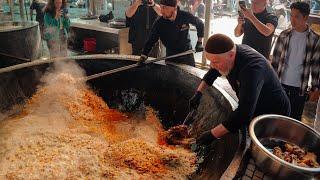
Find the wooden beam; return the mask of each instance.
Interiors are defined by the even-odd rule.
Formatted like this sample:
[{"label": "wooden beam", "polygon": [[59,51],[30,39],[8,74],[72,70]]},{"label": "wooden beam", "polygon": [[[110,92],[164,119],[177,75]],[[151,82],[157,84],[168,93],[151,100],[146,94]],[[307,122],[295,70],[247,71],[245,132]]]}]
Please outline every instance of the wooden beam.
[{"label": "wooden beam", "polygon": [[[209,37],[210,31],[211,12],[211,10],[212,0],[206,0],[205,5],[205,20],[204,33],[204,37],[203,44],[205,47],[205,44],[207,41]],[[202,54],[202,61],[201,66],[204,67],[206,66],[206,60],[204,52]]]},{"label": "wooden beam", "polygon": [[19,7],[20,13],[21,21],[26,21],[26,18],[24,12],[25,14],[24,9],[24,0],[19,0]]}]

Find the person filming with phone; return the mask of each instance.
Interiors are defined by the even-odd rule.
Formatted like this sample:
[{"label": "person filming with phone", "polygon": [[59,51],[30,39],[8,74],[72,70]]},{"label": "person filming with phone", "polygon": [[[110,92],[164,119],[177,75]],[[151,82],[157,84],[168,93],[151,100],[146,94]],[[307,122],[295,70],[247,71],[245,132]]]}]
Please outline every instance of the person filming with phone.
[{"label": "person filming with phone", "polygon": [[238,23],[234,31],[235,36],[238,37],[243,34],[242,44],[246,44],[253,48],[264,56],[268,59],[270,54],[272,38],[275,30],[278,24],[278,18],[274,14],[267,12],[266,8],[267,4],[267,0],[252,0],[252,5],[251,9],[246,7],[245,1],[239,1],[239,12]]},{"label": "person filming with phone", "polygon": [[49,0],[44,10],[44,35],[43,33],[44,38],[47,42],[48,50],[49,48],[50,56],[51,58],[60,57],[66,57],[67,55],[67,44],[68,34],[70,26],[70,20],[68,16],[68,13],[67,4],[66,0]]},{"label": "person filming with phone", "polygon": [[[135,55],[140,55],[144,46],[145,43],[148,37],[153,24],[158,17],[159,16],[161,16],[161,10],[159,5],[152,0],[133,0],[132,3],[127,9],[125,13],[126,17],[126,26],[129,27],[129,42],[132,46],[132,54]],[[152,56],[156,57],[158,53],[159,49],[159,45],[156,45],[153,49],[153,51]]]}]

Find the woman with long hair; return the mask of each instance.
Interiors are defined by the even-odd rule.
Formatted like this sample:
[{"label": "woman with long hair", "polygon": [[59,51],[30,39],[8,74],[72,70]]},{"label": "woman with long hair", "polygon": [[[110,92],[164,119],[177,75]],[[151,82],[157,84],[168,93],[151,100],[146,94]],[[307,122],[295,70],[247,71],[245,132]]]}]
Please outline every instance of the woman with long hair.
[{"label": "woman with long hair", "polygon": [[44,38],[47,42],[48,47],[50,52],[50,57],[60,57],[67,56],[67,43],[68,33],[70,25],[70,20],[67,14],[66,4],[66,0],[49,0],[47,5],[44,11],[45,12],[44,19],[44,28],[45,26],[44,34]]}]

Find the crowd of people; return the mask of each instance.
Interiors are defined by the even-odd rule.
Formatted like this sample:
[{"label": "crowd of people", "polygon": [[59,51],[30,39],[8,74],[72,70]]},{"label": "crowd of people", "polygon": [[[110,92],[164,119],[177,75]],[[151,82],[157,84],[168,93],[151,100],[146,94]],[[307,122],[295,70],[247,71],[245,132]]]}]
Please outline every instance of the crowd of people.
[{"label": "crowd of people", "polygon": [[[312,91],[318,90],[320,81],[320,37],[308,26],[307,21],[310,11],[310,5],[304,2],[295,2],[290,5],[291,13],[291,23],[292,27],[283,31],[277,39],[272,58],[270,57],[272,37],[278,24],[278,18],[274,14],[267,12],[267,0],[253,0],[250,9],[244,6],[240,6],[240,10],[241,14],[238,18],[238,24],[235,28],[234,32],[237,37],[243,35],[242,44],[238,45],[234,44],[230,38],[221,34],[215,34],[211,36],[205,44],[205,56],[210,62],[210,69],[203,78],[195,94],[190,100],[190,108],[194,109],[199,105],[203,90],[207,87],[212,85],[218,76],[225,76],[236,93],[239,100],[239,106],[234,112],[228,120],[208,131],[203,133],[197,140],[198,144],[208,144],[217,139],[230,132],[236,132],[242,127],[248,126],[253,117],[263,114],[278,114],[288,116],[300,120],[308,94]],[[140,63],[143,63],[147,58],[152,47],[156,41],[160,40],[166,47],[168,55],[176,54],[191,49],[188,29],[190,23],[197,27],[198,41],[195,51],[202,51],[203,24],[201,20],[190,13],[184,12],[180,10],[177,4],[177,0],[160,0],[161,16],[155,21],[150,33],[145,41],[145,45],[141,53]],[[185,57],[169,61],[186,64],[194,66],[194,59],[191,64],[190,57]],[[202,45],[200,49],[198,45]]]},{"label": "crowd of people", "polygon": [[[301,121],[303,109],[310,92],[319,90],[320,84],[320,36],[311,29],[307,22],[310,12],[310,5],[305,2],[295,2],[290,5],[290,27],[281,32],[275,44],[273,52],[271,54],[271,43],[279,20],[276,15],[267,11],[267,0],[251,0],[251,7],[240,6],[239,12],[238,23],[234,29],[235,36],[243,36],[242,44],[234,44],[230,37],[220,34],[215,34],[210,37],[203,48],[204,24],[201,19],[204,15],[204,2],[196,0],[191,12],[184,11],[181,7],[182,1],[174,0],[134,0],[125,12],[126,24],[129,29],[129,42],[132,46],[132,54],[141,56],[139,62],[140,66],[147,60],[149,56],[158,57],[160,41],[165,47],[167,56],[176,54],[193,49],[197,52],[203,52],[210,63],[210,69],[203,78],[195,94],[190,100],[190,108],[197,108],[205,88],[212,85],[216,78],[220,76],[225,76],[236,93],[239,100],[239,106],[228,120],[201,135],[198,139],[199,144],[207,144],[229,132],[235,132],[240,128],[248,125],[254,116],[269,113],[285,115]],[[51,0],[45,5],[38,0],[34,1],[29,9],[37,11],[36,19],[39,23],[42,30],[43,39],[47,41],[51,57],[66,56],[68,32],[70,25],[65,0]],[[187,56],[168,60],[172,62],[195,66],[193,54]],[[189,32],[191,24],[196,27],[198,39],[195,47],[192,47]]]},{"label": "crowd of people", "polygon": [[33,20],[33,11],[36,10],[36,18],[35,20],[39,22],[39,27],[41,35],[41,38],[47,42],[47,44],[51,58],[58,57],[63,57],[67,56],[67,45],[68,33],[70,25],[70,20],[68,16],[68,12],[66,0],[48,0],[48,3],[41,0],[33,0],[30,6],[30,12],[31,20]]}]

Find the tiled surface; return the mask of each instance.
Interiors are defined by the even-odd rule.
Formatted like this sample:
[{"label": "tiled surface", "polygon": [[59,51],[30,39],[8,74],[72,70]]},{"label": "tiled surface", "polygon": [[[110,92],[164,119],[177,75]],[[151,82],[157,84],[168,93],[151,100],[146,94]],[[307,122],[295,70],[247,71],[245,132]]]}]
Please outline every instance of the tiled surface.
[{"label": "tiled surface", "polygon": [[272,178],[259,170],[255,164],[254,160],[252,159],[250,159],[248,165],[247,164],[246,169],[244,175],[242,176],[242,180],[271,180]]}]

